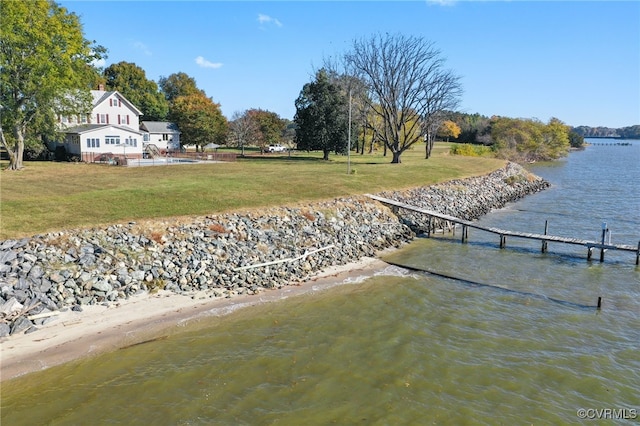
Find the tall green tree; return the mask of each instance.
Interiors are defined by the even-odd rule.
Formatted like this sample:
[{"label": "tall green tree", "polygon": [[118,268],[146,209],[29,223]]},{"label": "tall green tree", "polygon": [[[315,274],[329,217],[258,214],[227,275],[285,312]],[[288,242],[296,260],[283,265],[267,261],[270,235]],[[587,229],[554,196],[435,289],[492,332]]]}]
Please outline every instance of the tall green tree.
[{"label": "tall green tree", "polygon": [[322,69],[316,73],[315,80],[304,85],[295,103],[296,107],[296,114],[294,120],[297,126],[296,137],[297,148],[305,150],[323,150],[323,160],[329,160],[329,152],[346,153],[348,133],[348,118],[345,113],[348,109],[347,100],[343,95],[338,85],[332,83],[326,70]]},{"label": "tall green tree", "polygon": [[116,90],[121,93],[131,102],[142,111],[143,115],[142,120],[155,121],[161,121],[165,119],[168,113],[168,103],[155,82],[147,79],[145,71],[134,63],[122,61],[106,68],[103,73],[106,80],[106,86],[108,90]]},{"label": "tall green tree", "polygon": [[165,77],[164,76],[160,77],[158,84],[170,105],[178,96],[185,96],[200,93],[204,93],[202,90],[198,89],[195,79],[183,72],[178,72]]},{"label": "tall green tree", "polygon": [[222,145],[226,143],[228,130],[228,124],[226,119],[221,112],[220,105],[214,102],[202,93],[194,93],[194,94],[178,97],[173,100],[171,114],[169,118],[176,123],[181,132],[181,143],[184,145],[196,145],[196,149],[201,148],[210,143]]},{"label": "tall green tree", "polygon": [[1,0],[0,5],[1,24],[0,29],[0,142],[6,149],[10,158],[8,170],[17,170],[23,168],[23,157],[25,142],[41,143],[42,137],[53,136],[56,129],[56,115],[89,110],[91,101],[89,91],[91,82],[95,80],[96,69],[91,64],[103,56],[107,50],[85,39],[79,17],[50,0]]},{"label": "tall green tree", "polygon": [[279,144],[282,140],[283,133],[285,129],[285,121],[276,113],[265,110],[257,109],[249,109],[246,113],[255,124],[256,130],[254,142],[264,150],[266,146],[274,144]]}]

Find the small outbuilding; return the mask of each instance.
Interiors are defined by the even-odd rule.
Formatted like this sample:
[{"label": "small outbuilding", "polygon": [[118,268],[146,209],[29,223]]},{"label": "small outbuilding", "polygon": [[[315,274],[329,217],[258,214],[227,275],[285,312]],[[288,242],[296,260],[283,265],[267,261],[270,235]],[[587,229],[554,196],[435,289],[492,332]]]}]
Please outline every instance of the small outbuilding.
[{"label": "small outbuilding", "polygon": [[140,125],[140,130],[143,134],[143,139],[145,147],[149,145],[155,145],[156,148],[161,151],[176,151],[180,150],[180,132],[178,127],[175,123],[159,121],[142,121]]}]

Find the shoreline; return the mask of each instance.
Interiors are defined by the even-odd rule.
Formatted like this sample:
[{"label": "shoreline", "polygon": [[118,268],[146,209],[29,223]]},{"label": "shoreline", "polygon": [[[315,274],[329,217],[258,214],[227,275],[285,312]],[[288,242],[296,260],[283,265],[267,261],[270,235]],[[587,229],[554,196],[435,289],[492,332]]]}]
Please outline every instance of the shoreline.
[{"label": "shoreline", "polygon": [[[239,212],[195,218],[189,223],[167,221],[111,226],[105,229],[62,231],[28,239],[0,241],[0,343],[0,382],[78,359],[160,338],[174,328],[202,317],[224,315],[241,308],[303,294],[373,276],[388,266],[379,256],[402,247],[431,227],[445,228],[447,224],[428,221],[410,212],[395,211],[363,195],[297,206],[275,207],[259,212]],[[548,187],[548,183],[510,162],[505,167],[487,175],[379,195],[457,217],[473,220],[509,203]]]},{"label": "shoreline", "polygon": [[109,306],[95,305],[87,306],[80,312],[69,310],[58,313],[56,320],[41,327],[38,332],[16,335],[2,339],[0,359],[0,383],[56,366],[165,337],[179,331],[179,327],[207,318],[226,316],[238,310],[261,304],[274,302],[297,296],[308,295],[337,286],[356,283],[373,276],[391,266],[377,258],[366,257],[358,261],[344,265],[327,268],[305,282],[266,291],[252,295],[245,294],[227,298],[212,298],[203,291],[187,296],[164,290],[154,294],[141,294]]}]

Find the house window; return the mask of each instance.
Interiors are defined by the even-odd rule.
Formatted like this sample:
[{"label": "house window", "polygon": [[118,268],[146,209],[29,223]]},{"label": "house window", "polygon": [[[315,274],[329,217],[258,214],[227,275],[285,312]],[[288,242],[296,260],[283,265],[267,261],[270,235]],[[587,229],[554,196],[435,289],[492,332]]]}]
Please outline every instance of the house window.
[{"label": "house window", "polygon": [[169,139],[169,135],[167,134],[163,134],[162,139],[164,141],[170,140]]},{"label": "house window", "polygon": [[123,116],[118,115],[118,124],[129,124],[129,116],[127,115],[121,115]]},{"label": "house window", "polygon": [[149,142],[150,138],[150,135],[146,133],[144,134],[143,135],[143,141],[145,142]]},{"label": "house window", "polygon": [[110,145],[108,144],[115,145],[120,144],[120,137],[118,136],[106,136],[105,139],[105,144]]},{"label": "house window", "polygon": [[100,146],[100,139],[98,138],[87,138],[86,140],[87,148],[99,148]]},{"label": "house window", "polygon": [[88,120],[88,117],[87,116],[83,114],[84,115],[80,115],[79,121],[84,124],[86,124]]}]

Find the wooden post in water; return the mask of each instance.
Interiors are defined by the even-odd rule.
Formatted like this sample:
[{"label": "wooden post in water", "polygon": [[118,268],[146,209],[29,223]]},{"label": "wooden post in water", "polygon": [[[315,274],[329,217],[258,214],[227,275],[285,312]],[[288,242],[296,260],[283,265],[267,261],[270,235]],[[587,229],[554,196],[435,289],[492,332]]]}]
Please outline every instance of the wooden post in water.
[{"label": "wooden post in water", "polygon": [[429,237],[431,236],[431,232],[432,216],[429,215],[428,217],[427,226],[427,236]]},{"label": "wooden post in water", "polygon": [[500,234],[500,247],[501,249],[505,247],[506,243],[506,236],[505,236],[502,234]]},{"label": "wooden post in water", "polygon": [[640,240],[638,243],[638,246],[636,254],[636,260],[635,264],[638,265],[640,265]]},{"label": "wooden post in water", "polygon": [[598,297],[597,305],[597,309],[600,310],[602,305],[602,297]]},{"label": "wooden post in water", "polygon": [[[546,252],[548,248],[548,244],[546,240],[543,240],[542,243],[542,247],[541,249],[542,253],[546,253]],[[547,235],[548,233],[548,220],[545,220],[544,235]]]},{"label": "wooden post in water", "polygon": [[608,230],[606,222],[602,222],[602,232],[601,243],[602,245],[600,251],[600,262],[604,262],[604,256],[605,250],[603,246],[604,246],[606,239],[606,234]]},{"label": "wooden post in water", "polygon": [[587,259],[589,261],[591,260],[593,252],[593,247],[589,246],[588,248]]},{"label": "wooden post in water", "polygon": [[462,227],[462,243],[465,243],[468,237],[468,228],[467,226],[463,224]]}]

